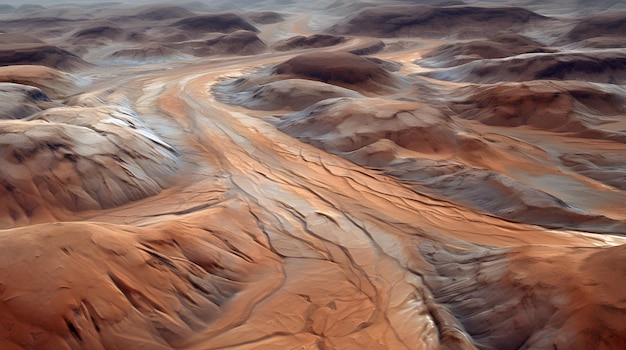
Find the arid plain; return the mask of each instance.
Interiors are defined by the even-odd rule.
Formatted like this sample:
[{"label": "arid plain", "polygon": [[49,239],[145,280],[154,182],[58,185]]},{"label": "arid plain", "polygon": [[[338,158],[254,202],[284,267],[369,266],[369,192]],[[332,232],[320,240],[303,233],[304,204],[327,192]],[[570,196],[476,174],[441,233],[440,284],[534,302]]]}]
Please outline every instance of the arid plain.
[{"label": "arid plain", "polygon": [[626,349],[626,5],[623,1],[516,1],[510,6],[500,1],[183,1],[175,3],[137,2],[0,3],[0,350],[49,349]]}]

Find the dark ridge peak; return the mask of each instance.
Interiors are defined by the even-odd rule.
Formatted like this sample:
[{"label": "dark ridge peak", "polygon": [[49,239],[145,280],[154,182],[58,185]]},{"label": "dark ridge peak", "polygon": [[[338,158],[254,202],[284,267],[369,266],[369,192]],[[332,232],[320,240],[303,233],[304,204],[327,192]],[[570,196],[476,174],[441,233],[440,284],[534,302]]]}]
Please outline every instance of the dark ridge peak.
[{"label": "dark ridge peak", "polygon": [[318,81],[347,88],[354,89],[359,92],[379,93],[392,90],[402,85],[400,80],[385,69],[384,64],[380,64],[365,57],[346,52],[311,52],[294,57],[274,67],[272,74]]},{"label": "dark ridge peak", "polygon": [[116,39],[123,35],[126,32],[113,24],[104,23],[98,24],[78,31],[71,36],[77,38],[91,39],[96,38],[101,38]]},{"label": "dark ridge peak", "polygon": [[439,37],[444,37],[452,35],[463,37],[471,36],[475,37],[480,36],[485,37],[495,33],[508,30],[512,28],[520,29],[530,22],[549,19],[550,18],[520,7],[493,7],[461,6],[439,7],[420,5],[390,5],[388,6],[371,7],[363,10],[328,29],[330,33],[349,35],[363,35],[381,37],[408,37],[412,36]]},{"label": "dark ridge peak", "polygon": [[183,7],[174,5],[160,5],[143,10],[139,12],[135,15],[133,17],[146,20],[153,20],[158,21],[172,19],[182,18],[191,16],[195,13]]},{"label": "dark ridge peak", "polygon": [[211,14],[194,16],[182,19],[174,23],[175,26],[181,29],[191,31],[214,32],[228,33],[240,30],[246,30],[254,32],[259,32],[257,28],[252,25],[240,16],[233,13],[224,13],[220,14]]},{"label": "dark ridge peak", "polygon": [[333,46],[343,43],[347,41],[347,37],[324,34],[314,34],[309,36],[295,36],[278,42],[274,45],[274,49],[281,51],[286,51],[296,49],[313,48],[317,48]]},{"label": "dark ridge peak", "polygon": [[10,12],[15,11],[16,8],[14,6],[7,4],[0,4],[0,12]]},{"label": "dark ridge peak", "polygon": [[47,9],[45,6],[37,4],[26,4],[22,5],[16,9],[16,12],[24,12],[38,10],[43,10]]},{"label": "dark ridge peak", "polygon": [[260,12],[255,12],[247,14],[246,15],[247,18],[255,23],[260,24],[269,24],[278,23],[283,21],[286,19],[281,14],[276,12],[270,11],[264,11]]},{"label": "dark ridge peak", "polygon": [[565,41],[570,42],[574,42],[597,37],[626,37],[626,11],[621,11],[593,16],[582,19],[571,31],[566,34]]},{"label": "dark ridge peak", "polygon": [[83,68],[91,65],[79,57],[67,51],[55,46],[49,45],[41,45],[39,46],[24,48],[0,48],[0,66],[21,65],[41,65],[65,71],[72,71],[79,68]]}]

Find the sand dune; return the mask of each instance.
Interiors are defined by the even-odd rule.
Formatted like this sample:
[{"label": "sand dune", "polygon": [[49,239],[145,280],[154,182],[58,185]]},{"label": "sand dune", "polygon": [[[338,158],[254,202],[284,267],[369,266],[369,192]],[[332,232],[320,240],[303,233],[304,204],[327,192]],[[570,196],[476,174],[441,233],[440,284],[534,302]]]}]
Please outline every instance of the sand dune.
[{"label": "sand dune", "polygon": [[254,86],[250,87],[246,87],[248,81],[241,81],[237,80],[223,84],[215,88],[216,94],[219,99],[227,103],[243,106],[247,108],[258,110],[302,110],[316,103],[330,98],[345,97],[350,97],[355,98],[363,96],[354,91],[329,84],[300,79],[286,79]]},{"label": "sand dune", "polygon": [[[258,30],[241,16],[232,13],[199,15],[179,6],[163,6],[155,8],[139,8],[135,15],[112,15],[105,21],[90,23],[73,33],[70,39],[76,53],[89,58],[98,57],[120,63],[130,63],[145,60],[152,62],[161,62],[188,58],[188,55],[200,57],[219,55],[249,55],[261,53],[267,49],[267,45],[256,36]],[[116,47],[120,48],[112,52],[107,47]]]},{"label": "sand dune", "polygon": [[499,34],[487,40],[478,40],[445,45],[437,48],[425,54],[422,59],[415,62],[423,66],[444,68],[455,66],[478,60],[487,59],[503,58],[528,53],[552,52],[555,50],[546,47],[540,43],[536,42],[518,34],[507,33],[505,34]]},{"label": "sand dune", "polygon": [[621,11],[589,17],[582,20],[571,30],[565,35],[565,41],[574,42],[597,37],[624,37],[624,33],[626,32],[626,12]]},{"label": "sand dune", "polygon": [[571,45],[571,46],[576,47],[588,48],[597,49],[622,48],[626,48],[626,38],[616,37],[595,37],[588,39],[584,40]]},{"label": "sand dune", "polygon": [[70,19],[51,17],[38,17],[36,22],[26,16],[25,18],[15,19],[8,19],[0,21],[0,30],[9,33],[29,33],[29,35],[39,38],[50,38],[65,34],[73,30],[73,26],[72,25],[74,21]]},{"label": "sand dune", "polygon": [[567,45],[571,47],[596,48],[600,49],[605,48],[622,48],[626,47],[626,37],[624,36],[626,13],[622,10],[583,18],[569,31],[563,35],[557,42],[562,45]]},{"label": "sand dune", "polygon": [[245,30],[255,32],[259,32],[256,28],[241,17],[235,14],[214,14],[209,15],[204,15],[194,16],[182,19],[172,25],[188,32],[201,33],[212,32],[229,33],[240,30]]},{"label": "sand dune", "polygon": [[181,52],[201,57],[216,55],[252,55],[261,53],[267,49],[267,45],[262,41],[258,37],[255,33],[249,31],[241,30],[231,33],[222,35],[218,35],[209,39],[198,41],[191,40],[179,43],[168,44],[168,47],[175,49]]},{"label": "sand dune", "polygon": [[427,76],[442,80],[472,82],[486,84],[507,81],[554,80],[578,80],[602,83],[621,84],[626,80],[626,58],[621,50],[609,51],[596,52],[592,54],[586,53],[559,53],[531,54],[501,59],[494,59],[471,62],[457,67],[426,73]]},{"label": "sand dune", "polygon": [[55,208],[77,211],[113,207],[158,193],[171,183],[178,167],[177,151],[154,134],[138,116],[131,111],[118,108],[104,107],[80,108],[58,107],[34,115],[27,121],[4,122],[0,124],[4,166],[2,170],[2,194],[3,210],[12,214],[4,218],[2,227],[10,227],[16,223],[22,224],[31,220],[38,222],[38,212],[45,212]]},{"label": "sand dune", "polygon": [[303,111],[283,117],[278,126],[280,130],[332,153],[348,152],[356,150],[383,138],[388,139],[405,148],[427,154],[452,152],[457,146],[458,140],[466,130],[455,124],[448,116],[433,108],[423,104],[377,99],[347,99],[343,98],[323,101]]},{"label": "sand dune", "polygon": [[345,42],[347,38],[339,36],[328,35],[320,34],[316,34],[311,36],[298,36],[287,39],[280,41],[273,45],[273,48],[280,51],[285,51],[297,49],[316,48],[332,46],[340,44]]},{"label": "sand dune", "polygon": [[37,4],[25,4],[20,6],[15,10],[18,12],[36,12],[41,10],[45,10],[48,8],[44,6]]},{"label": "sand dune", "polygon": [[0,4],[0,12],[11,12],[15,10],[15,7],[9,4]]},{"label": "sand dune", "polygon": [[33,86],[39,88],[52,98],[63,98],[81,91],[82,87],[88,83],[88,79],[82,79],[76,76],[47,67],[34,65],[14,65],[10,66],[0,67],[0,81]]},{"label": "sand dune", "polygon": [[349,53],[338,52],[330,53],[309,53],[300,55],[290,59],[274,67],[271,73],[281,76],[314,80],[366,92],[381,92],[390,91],[403,85],[402,81],[393,75],[380,64],[375,61]]},{"label": "sand dune", "polygon": [[119,28],[112,22],[103,22],[78,31],[71,36],[76,39],[77,39],[76,44],[80,44],[82,43],[81,39],[89,40],[90,39],[94,39],[105,38],[114,41],[122,39],[125,31]]},{"label": "sand dune", "polygon": [[260,12],[255,12],[244,15],[251,21],[258,24],[272,24],[282,22],[285,20],[284,16],[279,13],[271,11],[264,11]]},{"label": "sand dune", "polygon": [[159,7],[151,6],[148,8],[137,13],[134,17],[144,20],[159,21],[182,18],[187,17],[193,16],[193,12],[183,7],[179,6],[168,5],[158,6]]},{"label": "sand dune", "polygon": [[[416,190],[442,197],[508,220],[544,226],[601,232],[608,230],[612,232],[624,232],[626,227],[623,223],[572,206],[551,194],[520,182],[512,178],[493,171],[471,167],[466,164],[444,160],[433,160],[414,156],[413,158],[397,156],[389,159],[385,165],[380,167],[387,173],[413,184]],[[354,159],[358,164],[369,165],[358,162],[364,158],[356,158],[352,155],[348,155],[348,159]]]},{"label": "sand dune", "polygon": [[[224,102],[258,110],[288,110],[295,111],[302,110],[318,102],[333,98],[344,97],[356,98],[363,97],[362,93],[368,94],[375,93],[386,93],[394,91],[399,87],[407,84],[392,75],[391,71],[398,69],[393,63],[378,59],[358,56],[353,54],[342,52],[329,52],[325,53],[308,53],[300,55],[274,66],[264,68],[240,78],[227,80],[214,86],[213,91],[217,94],[217,98]],[[348,72],[344,69],[349,66]]]},{"label": "sand dune", "polygon": [[[473,131],[464,127],[437,109],[415,103],[369,99],[328,99],[300,112],[284,116],[278,125],[279,129],[305,142],[364,166],[375,167],[414,185],[417,190],[440,196],[509,220],[553,227],[566,227],[578,229],[596,230],[608,224],[614,232],[626,231],[626,225],[599,215],[575,208],[555,196],[522,183],[502,174],[477,167],[472,161],[479,152],[487,163],[499,158],[499,145],[489,142]],[[459,161],[446,160],[453,154]]]},{"label": "sand dune", "polygon": [[109,58],[115,61],[143,63],[150,62],[160,62],[184,58],[184,53],[174,48],[173,48],[162,45],[151,47],[129,48],[116,51],[109,56]]},{"label": "sand dune", "polygon": [[[42,43],[33,42],[35,43],[3,44],[0,50],[0,66],[21,65],[41,65],[65,71],[73,71],[91,66],[89,64],[76,55],[55,46]],[[20,42],[20,38],[13,37],[7,40],[11,41],[15,40]],[[0,38],[4,36],[10,34],[0,34]]]},{"label": "sand dune", "polygon": [[478,149],[487,150],[490,146],[471,130],[458,123],[442,110],[421,103],[389,100],[381,98],[344,98],[325,99],[301,111],[283,116],[277,124],[278,129],[305,142],[313,145],[333,154],[344,155],[362,165],[384,167],[393,159],[406,157],[396,147],[411,151],[425,158],[438,159],[453,155],[463,158],[462,154],[469,153]]},{"label": "sand dune", "polygon": [[574,153],[567,153],[559,157],[563,164],[576,172],[605,184],[624,191],[624,184],[623,180],[626,175],[625,163],[621,156],[617,155],[588,154]]},{"label": "sand dune", "polygon": [[313,34],[315,35],[305,36],[300,35],[296,36],[276,42],[272,46],[273,50],[284,51],[319,48],[329,47],[344,44],[352,44],[348,52],[357,55],[370,55],[379,52],[385,48],[385,43],[380,40],[357,40],[348,37],[324,34]]},{"label": "sand dune", "polygon": [[[624,294],[618,286],[623,283],[623,275],[616,272],[624,262],[623,247],[607,248],[569,248],[535,247],[474,253],[447,251],[440,246],[422,247],[434,263],[440,276],[428,281],[434,290],[436,299],[448,306],[453,313],[460,315],[462,327],[471,334],[480,348],[493,349],[546,348],[547,344],[567,348],[619,348],[623,343],[624,325],[614,313],[621,313],[623,309],[611,307]],[[556,272],[565,263],[572,268],[564,273]],[[607,293],[599,291],[606,288],[612,292]],[[614,260],[616,265],[605,263]]]},{"label": "sand dune", "polygon": [[40,89],[30,86],[11,83],[0,83],[0,120],[5,119],[20,119],[28,116],[54,105],[49,97]]},{"label": "sand dune", "polygon": [[141,2],[55,2],[0,6],[0,123],[0,350],[165,349],[175,350],[246,349],[620,349],[626,346],[624,275],[626,248],[626,100],[621,3],[605,0],[585,4],[577,0],[503,2],[499,1],[358,1],[248,0],[151,3]]},{"label": "sand dune", "polygon": [[471,94],[458,104],[456,109],[461,117],[480,121],[486,124],[513,127],[525,125],[540,129],[561,132],[566,132],[584,135],[584,131],[606,122],[623,114],[626,101],[626,91],[583,82],[567,81],[532,81],[521,83],[505,83],[472,89]]},{"label": "sand dune", "polygon": [[14,46],[21,45],[28,46],[28,44],[43,44],[45,42],[35,37],[19,33],[2,33],[0,36],[0,43],[4,46]]},{"label": "sand dune", "polygon": [[[121,346],[134,348],[169,349],[184,342],[204,324],[216,321],[227,312],[240,316],[245,314],[235,308],[219,311],[228,300],[235,300],[249,288],[256,288],[260,293],[267,284],[259,281],[259,277],[277,273],[276,264],[267,248],[253,241],[251,237],[241,237],[232,225],[220,226],[220,235],[206,233],[216,228],[209,218],[227,219],[231,214],[226,210],[216,210],[207,219],[197,218],[193,226],[166,225],[148,230],[125,226],[88,224],[64,224],[17,229],[14,236],[2,236],[2,263],[16,266],[3,276],[3,301],[0,314],[11,326],[0,331],[0,344],[5,349],[28,348],[77,348],[104,349]],[[63,280],[60,292],[57,282]]]},{"label": "sand dune", "polygon": [[367,8],[327,30],[331,33],[346,35],[360,35],[378,37],[409,37],[438,38],[451,36],[464,38],[483,37],[489,37],[493,33],[504,31],[522,31],[526,28],[532,28],[552,19],[537,14],[522,8],[504,7],[497,8],[491,7],[454,6],[448,7],[408,6],[382,6],[373,8]]}]

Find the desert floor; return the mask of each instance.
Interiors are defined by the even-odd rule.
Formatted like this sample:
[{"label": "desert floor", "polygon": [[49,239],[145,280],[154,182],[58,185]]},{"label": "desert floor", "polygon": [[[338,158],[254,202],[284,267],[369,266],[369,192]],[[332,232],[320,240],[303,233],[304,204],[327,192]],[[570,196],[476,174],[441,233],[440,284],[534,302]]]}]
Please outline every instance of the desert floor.
[{"label": "desert floor", "polygon": [[498,1],[240,1],[145,2],[0,3],[0,349],[625,349],[626,339],[626,2],[518,1],[510,6]]}]

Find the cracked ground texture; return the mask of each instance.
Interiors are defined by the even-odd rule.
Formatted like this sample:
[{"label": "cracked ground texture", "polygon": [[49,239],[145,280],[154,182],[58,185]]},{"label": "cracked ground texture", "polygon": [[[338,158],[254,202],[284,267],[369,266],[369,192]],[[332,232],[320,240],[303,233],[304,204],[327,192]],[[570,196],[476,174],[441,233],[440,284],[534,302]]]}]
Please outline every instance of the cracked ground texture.
[{"label": "cracked ground texture", "polygon": [[[327,47],[285,49],[285,37],[314,34],[319,26],[341,31],[346,4],[332,16],[318,12],[303,14],[290,6],[277,23],[257,24],[257,35],[243,24],[247,17],[223,17],[228,26],[242,26],[262,42],[237,52],[229,40],[227,56],[196,57],[199,32],[178,32],[176,45],[158,53],[177,51],[173,57],[141,57],[146,63],[118,61],[130,44],[93,41],[71,54],[81,64],[68,72],[48,61],[0,67],[0,162],[0,349],[40,349],[618,349],[626,347],[626,269],[622,121],[626,96],[620,84],[532,82],[533,87],[555,98],[533,100],[522,83],[506,82],[507,95],[523,89],[520,99],[502,108],[549,109],[549,114],[564,115],[579,129],[567,130],[483,123],[472,116],[491,116],[492,110],[473,110],[494,101],[486,94],[497,94],[499,86],[464,82],[461,73],[449,82],[443,71],[423,76],[418,60],[429,50],[457,39],[444,38],[347,36]],[[122,8],[109,5],[97,15],[165,43],[165,26],[200,12],[221,12],[203,7]],[[72,51],[72,41],[90,20],[77,19],[68,32],[27,27],[30,14],[3,13],[0,28],[26,28],[49,43]],[[352,71],[318,75],[328,57],[356,67]],[[310,91],[295,105],[280,99],[305,85]],[[298,75],[276,74],[276,68],[302,63]],[[574,23],[548,22],[566,35]],[[80,16],[93,10],[77,8],[59,16]],[[278,98],[255,102],[280,87]],[[547,40],[528,27],[524,34]],[[259,9],[272,8],[269,0],[256,5]],[[282,42],[280,51],[271,49],[272,42]],[[619,80],[621,67],[610,73]],[[149,31],[140,21],[153,21]],[[218,40],[214,32],[202,40]],[[388,16],[396,7],[380,11]]]}]

